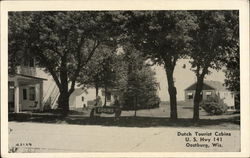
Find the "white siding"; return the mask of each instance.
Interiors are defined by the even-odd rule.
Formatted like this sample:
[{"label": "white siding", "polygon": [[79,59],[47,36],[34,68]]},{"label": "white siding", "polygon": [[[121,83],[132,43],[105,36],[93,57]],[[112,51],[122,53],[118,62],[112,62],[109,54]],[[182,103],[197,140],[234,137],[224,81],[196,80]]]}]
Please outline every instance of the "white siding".
[{"label": "white siding", "polygon": [[219,91],[220,96],[221,100],[222,98],[225,104],[226,103],[229,107],[233,107],[234,105],[234,93],[233,93],[229,91]]},{"label": "white siding", "polygon": [[[24,86],[20,86],[19,89],[19,99],[21,107],[19,108],[22,110],[26,110],[39,109],[39,105],[40,93],[39,88],[40,88],[38,84],[34,85]],[[31,100],[30,95],[30,87],[35,87],[35,100]],[[23,89],[26,89],[27,95],[26,99],[24,99],[23,93]]]}]

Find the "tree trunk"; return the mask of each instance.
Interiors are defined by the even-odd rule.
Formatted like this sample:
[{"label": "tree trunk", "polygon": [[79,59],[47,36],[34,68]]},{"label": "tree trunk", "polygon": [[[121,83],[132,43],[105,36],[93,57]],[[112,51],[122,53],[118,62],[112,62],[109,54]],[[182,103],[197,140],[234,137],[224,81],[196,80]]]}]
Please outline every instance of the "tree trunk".
[{"label": "tree trunk", "polygon": [[104,88],[105,99],[104,102],[104,106],[106,106],[107,98],[107,87],[105,83]]},{"label": "tree trunk", "polygon": [[69,93],[68,86],[68,79],[66,66],[66,62],[64,60],[66,59],[62,60],[62,66],[60,71],[60,75],[61,85],[59,89],[60,91],[60,97],[59,104],[62,108],[62,114],[63,116],[67,116],[69,111],[69,97],[71,93]]},{"label": "tree trunk", "polygon": [[238,92],[236,92],[235,96],[234,100],[235,99],[234,103],[235,105],[235,109],[240,111],[240,93]]},{"label": "tree trunk", "polygon": [[194,106],[193,119],[194,121],[198,121],[199,119],[199,113],[200,103],[202,99],[202,94],[200,93],[202,93],[204,78],[204,76],[199,76],[201,77],[197,77],[197,81],[195,94],[194,99]]},{"label": "tree trunk", "polygon": [[97,84],[95,85],[96,93],[96,105],[97,103],[98,95],[99,91],[99,88]]},{"label": "tree trunk", "polygon": [[174,120],[177,119],[177,103],[176,99],[177,101],[176,95],[177,93],[176,88],[174,84],[173,73],[174,68],[170,68],[166,66],[165,67],[165,68],[167,76],[168,86],[168,90],[170,98],[170,110],[171,110],[170,114],[170,118]]},{"label": "tree trunk", "polygon": [[69,111],[69,95],[67,91],[60,91],[60,94],[58,102],[60,106],[62,109],[62,114],[63,116],[67,116]]},{"label": "tree trunk", "polygon": [[134,117],[138,116],[137,115],[137,97],[138,96],[134,97],[134,111],[135,109]]}]

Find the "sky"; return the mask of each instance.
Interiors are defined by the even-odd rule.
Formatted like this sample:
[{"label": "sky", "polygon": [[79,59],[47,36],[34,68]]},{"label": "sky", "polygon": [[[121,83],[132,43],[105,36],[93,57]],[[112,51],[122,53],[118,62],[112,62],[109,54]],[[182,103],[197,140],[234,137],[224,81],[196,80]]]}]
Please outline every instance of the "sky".
[{"label": "sky", "polygon": [[[177,63],[176,67],[175,68],[174,75],[175,85],[177,89],[177,100],[184,100],[184,90],[196,81],[196,78],[194,72],[190,70],[191,66],[188,59],[180,59]],[[167,90],[168,88],[167,80],[165,71],[163,66],[153,66],[152,68],[156,73],[156,78],[160,85],[159,98],[160,96],[161,101],[169,101],[169,95]],[[205,80],[208,80],[219,81],[223,83],[224,83],[225,75],[223,71],[222,70],[217,72],[216,70],[211,70],[212,73],[206,76]],[[183,66],[185,63],[186,67],[184,70]]]},{"label": "sky", "polygon": [[[175,85],[177,89],[177,100],[184,100],[184,90],[196,81],[196,78],[194,74],[190,69],[191,66],[188,59],[179,59],[177,63],[174,73]],[[168,87],[166,75],[165,71],[163,66],[153,66],[152,68],[156,73],[156,78],[160,85],[159,98],[160,96],[161,101],[169,101]],[[220,82],[224,83],[225,75],[222,71],[216,72],[218,71],[212,70],[211,69],[212,73],[206,77],[206,80],[220,81]],[[46,90],[53,81],[52,77],[42,71],[44,73],[39,73],[37,72],[38,77],[41,77],[49,79],[48,80],[47,82],[44,82],[44,89]],[[186,66],[185,70],[183,67],[184,63]]]}]

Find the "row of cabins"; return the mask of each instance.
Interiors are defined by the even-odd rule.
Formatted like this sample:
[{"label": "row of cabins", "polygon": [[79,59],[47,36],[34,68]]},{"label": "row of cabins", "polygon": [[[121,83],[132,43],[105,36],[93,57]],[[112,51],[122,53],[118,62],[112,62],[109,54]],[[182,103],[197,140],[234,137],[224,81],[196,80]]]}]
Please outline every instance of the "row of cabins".
[{"label": "row of cabins", "polygon": [[[59,91],[52,77],[44,72],[43,69],[37,68],[35,65],[35,59],[32,58],[25,61],[21,65],[17,67],[17,72],[14,76],[9,74],[8,87],[8,94],[9,112],[17,112],[29,110],[39,110],[41,111],[47,108],[57,108],[57,100],[59,95]],[[216,95],[223,99],[225,103],[230,107],[228,108],[234,108],[234,93],[229,91],[224,87],[222,83],[215,81],[205,81],[204,84],[202,94],[201,94],[203,99],[207,99]],[[76,88],[74,92],[71,94],[69,102],[71,109],[83,108],[89,106],[93,106],[94,102],[96,98],[96,93],[94,88],[90,88],[86,90],[82,90],[81,88]],[[196,84],[195,83],[185,89],[185,101],[189,102],[193,102],[195,92],[195,88]],[[114,100],[113,94],[108,93],[107,98],[107,105],[111,105]],[[105,97],[103,90],[99,89],[99,95],[103,104]]]}]

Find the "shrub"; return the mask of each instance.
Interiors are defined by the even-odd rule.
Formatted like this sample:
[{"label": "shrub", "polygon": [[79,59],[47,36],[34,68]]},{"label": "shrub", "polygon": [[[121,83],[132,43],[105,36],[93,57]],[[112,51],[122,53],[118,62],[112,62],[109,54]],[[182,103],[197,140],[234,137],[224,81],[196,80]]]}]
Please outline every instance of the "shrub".
[{"label": "shrub", "polygon": [[220,115],[226,112],[227,110],[227,105],[222,101],[224,100],[220,98],[216,95],[215,97],[211,98],[208,99],[201,102],[201,107],[208,113],[212,115]]}]

